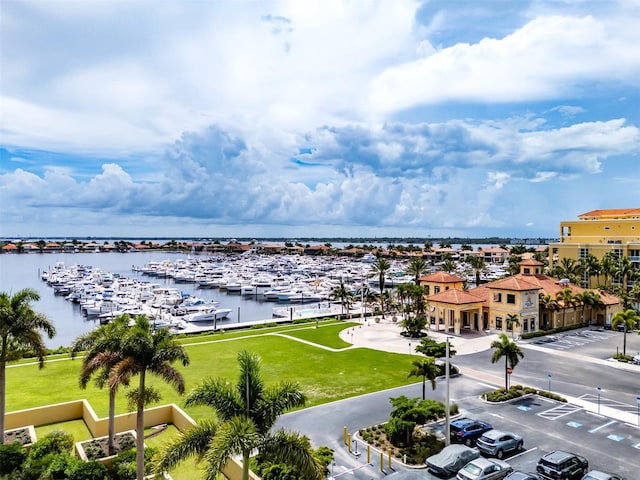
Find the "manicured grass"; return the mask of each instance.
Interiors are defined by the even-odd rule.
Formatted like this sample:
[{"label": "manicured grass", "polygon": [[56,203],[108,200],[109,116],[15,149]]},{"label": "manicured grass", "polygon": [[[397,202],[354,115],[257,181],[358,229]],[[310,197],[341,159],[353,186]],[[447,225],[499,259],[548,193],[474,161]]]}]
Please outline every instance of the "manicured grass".
[{"label": "manicured grass", "polygon": [[80,419],[81,420],[75,420],[56,423],[35,428],[37,438],[40,439],[54,431],[63,431],[71,435],[72,435],[74,442],[84,441],[92,438],[90,433],[84,421]]},{"label": "manicured grass", "polygon": [[351,346],[351,343],[343,341],[339,336],[339,332],[343,330],[350,325],[355,325],[357,324],[352,324],[338,323],[340,324],[325,325],[319,324],[317,329],[314,324],[304,329],[298,329],[294,331],[285,331],[280,333],[298,338],[331,348],[338,349],[346,348]]},{"label": "manicured grass", "polygon": [[[279,336],[264,335],[279,330],[261,329],[238,336],[226,334],[213,337],[215,341],[186,345],[191,362],[188,367],[177,367],[183,373],[188,391],[206,377],[223,377],[235,383],[238,374],[237,353],[241,350],[253,351],[262,358],[264,379],[267,384],[278,382],[283,379],[298,381],[308,400],[306,406],[310,406],[416,382],[414,378],[406,377],[411,367],[410,356],[367,349],[351,349],[335,352]],[[21,366],[7,369],[7,411],[15,410],[86,398],[100,417],[106,417],[108,410],[108,394],[91,384],[84,391],[78,387],[78,375],[82,360],[78,359],[47,363],[44,369],[39,370],[36,365]],[[342,323],[335,327],[324,327],[316,329],[314,324],[287,326],[297,335],[302,334],[310,342],[315,337],[320,344],[339,344],[338,332],[341,327],[349,327],[352,323]],[[161,404],[172,403],[183,405],[183,399],[167,385],[149,375],[149,384],[157,388],[162,396]],[[120,389],[116,404],[118,414],[127,412],[125,389]],[[210,410],[203,407],[186,410],[195,420],[211,414]],[[335,335],[335,340],[330,339],[329,332]]]}]

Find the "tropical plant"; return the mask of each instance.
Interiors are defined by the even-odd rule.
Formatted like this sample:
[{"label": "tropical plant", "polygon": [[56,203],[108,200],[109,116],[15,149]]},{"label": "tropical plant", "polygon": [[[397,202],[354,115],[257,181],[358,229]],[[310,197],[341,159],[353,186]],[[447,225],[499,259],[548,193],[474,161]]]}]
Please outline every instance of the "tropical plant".
[{"label": "tropical plant", "polygon": [[627,293],[629,289],[629,279],[635,277],[637,269],[627,256],[623,256],[618,259],[613,270],[615,277],[621,282],[622,286],[622,292]]},{"label": "tropical plant", "polygon": [[617,255],[612,252],[606,252],[603,256],[600,261],[600,271],[604,277],[604,287],[609,286],[609,282],[608,279],[613,277],[615,273],[616,264],[618,260]]},{"label": "tropical plant", "polygon": [[575,306],[575,298],[572,289],[567,287],[556,293],[556,300],[558,304],[562,309],[562,327],[566,326],[565,325],[566,319],[566,313],[569,308]]},{"label": "tropical plant", "polygon": [[425,400],[426,396],[426,381],[429,380],[434,391],[436,387],[436,379],[440,374],[440,367],[435,363],[435,359],[432,357],[423,358],[412,360],[413,369],[409,372],[408,377],[416,376],[417,377],[422,377],[422,399]]},{"label": "tropical plant", "polygon": [[481,274],[486,270],[486,266],[484,258],[480,256],[469,256],[469,263],[474,272],[475,276],[475,286],[479,286],[481,282]]},{"label": "tropical plant", "polygon": [[492,342],[491,346],[494,350],[491,359],[491,363],[496,363],[504,357],[505,361],[505,390],[508,390],[508,368],[514,369],[519,363],[519,358],[524,358],[524,354],[518,345],[509,339],[506,334],[501,333],[498,340]]},{"label": "tropical plant", "polygon": [[[115,317],[112,321],[76,338],[71,347],[71,357],[75,358],[79,353],[84,351],[83,361],[79,379],[80,387],[85,389],[91,377],[95,375],[95,382],[98,388],[104,388],[109,382],[109,375],[112,367],[122,360],[121,341],[129,327],[130,316],[126,314]],[[108,434],[108,449],[109,455],[114,455],[115,429],[115,404],[116,396],[119,385],[114,385],[109,391]],[[124,385],[129,385],[129,378],[123,376],[122,380]]]},{"label": "tropical plant", "polygon": [[550,294],[546,294],[540,293],[539,296],[540,314],[540,318],[545,320],[544,328],[547,329],[555,327],[552,322],[549,322],[545,314],[547,312],[551,312],[552,318],[555,313],[560,310],[560,306],[556,298],[551,296]]},{"label": "tropical plant", "polygon": [[122,339],[120,353],[121,359],[111,367],[109,377],[109,386],[110,390],[125,383],[131,378],[137,375],[139,379],[138,388],[129,398],[136,404],[136,462],[137,480],[143,480],[144,476],[144,407],[151,400],[156,400],[160,397],[155,390],[146,386],[146,375],[150,373],[160,378],[174,387],[179,394],[183,394],[185,389],[184,380],[180,372],[170,365],[179,360],[183,366],[189,365],[189,359],[185,350],[169,332],[166,328],[154,329],[147,317],[141,315],[134,318],[134,325],[130,327]]},{"label": "tropical plant", "polygon": [[400,325],[403,329],[403,335],[413,338],[421,337],[423,331],[427,324],[427,320],[426,316],[422,315],[418,315],[405,318],[400,322]]},{"label": "tropical plant", "polygon": [[341,305],[341,310],[344,315],[346,309],[347,313],[355,299],[354,294],[346,287],[345,283],[341,279],[340,283],[333,288],[330,293],[330,300],[338,301]]},{"label": "tropical plant", "polygon": [[388,260],[379,255],[376,255],[376,260],[372,265],[373,275],[378,277],[380,292],[379,300],[382,313],[382,317],[384,318],[385,308],[384,300],[385,300],[384,294],[386,275],[390,269],[391,265]]},{"label": "tropical plant", "polygon": [[593,276],[596,276],[596,285],[600,284],[599,283],[599,276],[601,269],[600,263],[597,257],[592,254],[588,254],[587,256],[580,259],[579,264],[580,270],[587,276],[588,282],[586,283],[590,284],[590,281]]},{"label": "tropical plant", "polygon": [[613,329],[617,329],[619,325],[623,325],[624,329],[623,346],[623,356],[626,356],[626,339],[627,331],[640,327],[640,314],[633,309],[627,309],[627,310],[618,312],[613,316],[612,320],[611,325]]},{"label": "tropical plant", "polygon": [[515,327],[519,327],[521,325],[521,321],[519,315],[517,314],[508,314],[506,317],[506,321],[507,329],[511,331],[513,340],[514,336]]},{"label": "tropical plant", "polygon": [[447,273],[451,273],[455,271],[456,269],[456,264],[452,259],[448,258],[442,263],[441,270]]},{"label": "tropical plant", "polygon": [[185,406],[209,406],[215,411],[218,422],[208,421],[202,422],[178,437],[163,449],[157,468],[159,472],[171,468],[188,457],[195,456],[206,460],[205,478],[213,480],[220,474],[232,456],[241,454],[243,463],[242,480],[249,480],[249,456],[255,448],[260,453],[268,451],[270,460],[281,460],[290,465],[295,465],[301,472],[301,478],[322,479],[324,471],[322,466],[307,445],[301,445],[297,435],[282,431],[271,433],[271,429],[280,415],[292,408],[304,406],[305,398],[297,383],[285,381],[271,388],[266,387],[261,376],[261,364],[258,356],[245,350],[238,353],[240,372],[237,383],[233,384],[223,379],[206,379],[187,395]]},{"label": "tropical plant", "polygon": [[418,285],[420,284],[420,278],[427,270],[427,264],[423,257],[415,257],[411,259],[411,260],[408,266],[407,271],[408,274],[413,275],[415,284]]},{"label": "tropical plant", "polygon": [[45,314],[39,313],[34,311],[31,304],[41,299],[38,292],[32,289],[25,288],[12,295],[6,292],[0,292],[0,436],[0,444],[4,443],[6,401],[6,364],[11,355],[11,350],[16,347],[29,349],[34,353],[39,363],[39,367],[43,369],[46,350],[41,333],[45,333],[49,338],[53,338],[56,332],[55,327]]},{"label": "tropical plant", "polygon": [[[415,347],[415,351],[429,357],[440,358],[444,358],[446,355],[446,348],[447,342],[437,342],[430,338],[426,337],[421,339],[419,344]],[[450,358],[456,355],[456,352],[452,345],[449,345],[449,356]]]}]

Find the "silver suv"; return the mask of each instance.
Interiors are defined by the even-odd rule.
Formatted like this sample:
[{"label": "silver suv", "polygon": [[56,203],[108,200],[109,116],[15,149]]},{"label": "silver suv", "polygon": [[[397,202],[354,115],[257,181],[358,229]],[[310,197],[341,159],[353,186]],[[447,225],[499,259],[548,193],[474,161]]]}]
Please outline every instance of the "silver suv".
[{"label": "silver suv", "polygon": [[494,456],[500,459],[506,454],[514,452],[519,452],[523,450],[523,438],[520,436],[513,433],[497,430],[494,429],[484,433],[477,441],[476,445],[481,454]]}]

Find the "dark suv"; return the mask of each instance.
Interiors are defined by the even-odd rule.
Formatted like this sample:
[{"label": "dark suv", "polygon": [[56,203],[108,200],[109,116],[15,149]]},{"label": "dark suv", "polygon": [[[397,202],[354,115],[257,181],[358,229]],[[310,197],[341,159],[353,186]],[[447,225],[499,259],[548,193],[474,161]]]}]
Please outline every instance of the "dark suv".
[{"label": "dark suv", "polygon": [[486,432],[493,428],[491,424],[478,420],[467,418],[461,418],[450,422],[450,439],[452,443],[463,443],[470,447],[475,445],[477,439],[481,437]]},{"label": "dark suv", "polygon": [[537,472],[548,478],[555,480],[568,480],[581,479],[583,475],[587,473],[588,469],[588,462],[583,456],[568,452],[558,450],[545,454],[539,461],[536,468]]}]

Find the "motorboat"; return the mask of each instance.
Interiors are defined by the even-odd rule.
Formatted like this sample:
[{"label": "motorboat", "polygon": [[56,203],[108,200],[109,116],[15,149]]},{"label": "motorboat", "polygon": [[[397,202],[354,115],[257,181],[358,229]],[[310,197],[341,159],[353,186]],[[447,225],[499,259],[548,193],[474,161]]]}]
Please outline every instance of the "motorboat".
[{"label": "motorboat", "polygon": [[232,310],[224,308],[210,307],[201,311],[184,315],[182,318],[183,321],[190,322],[210,322],[222,320],[228,317]]}]

